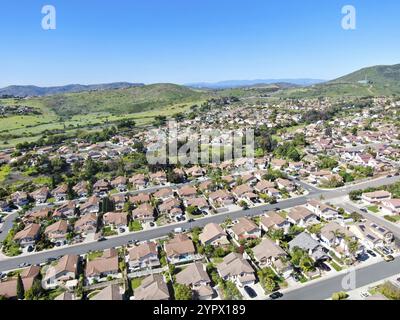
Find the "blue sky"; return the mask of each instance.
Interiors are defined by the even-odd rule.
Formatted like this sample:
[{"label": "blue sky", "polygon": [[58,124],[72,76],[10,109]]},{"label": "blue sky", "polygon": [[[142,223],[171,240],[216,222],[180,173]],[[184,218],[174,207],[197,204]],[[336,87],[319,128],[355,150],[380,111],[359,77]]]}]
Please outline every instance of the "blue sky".
[{"label": "blue sky", "polygon": [[[147,83],[164,82],[180,83],[237,79],[280,78],[315,78],[330,79],[369,65],[400,63],[400,0],[284,0],[280,1],[260,0],[107,0],[0,0],[0,87],[12,84],[59,85],[70,83],[98,83],[118,81],[143,82]],[[55,5],[57,12],[57,30],[45,31],[41,29],[41,7],[47,4]],[[341,29],[341,7],[351,3],[357,10],[357,30],[346,30]]]}]

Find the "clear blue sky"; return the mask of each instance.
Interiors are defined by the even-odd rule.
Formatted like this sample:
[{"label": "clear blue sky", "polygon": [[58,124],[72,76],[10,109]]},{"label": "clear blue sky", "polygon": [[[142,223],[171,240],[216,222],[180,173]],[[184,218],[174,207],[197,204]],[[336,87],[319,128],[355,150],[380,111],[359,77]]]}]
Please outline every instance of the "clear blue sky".
[{"label": "clear blue sky", "polygon": [[[12,84],[59,85],[70,83],[99,83],[117,81],[143,82],[147,83],[164,82],[180,83],[237,79],[278,78],[314,78],[331,79],[365,66],[400,63],[400,1],[396,0],[185,0],[41,0],[0,0],[0,87]],[[57,10],[57,30],[44,32],[41,27],[41,7],[46,4],[53,4]],[[342,5],[353,4],[357,10],[357,30],[349,31],[341,29]]]}]

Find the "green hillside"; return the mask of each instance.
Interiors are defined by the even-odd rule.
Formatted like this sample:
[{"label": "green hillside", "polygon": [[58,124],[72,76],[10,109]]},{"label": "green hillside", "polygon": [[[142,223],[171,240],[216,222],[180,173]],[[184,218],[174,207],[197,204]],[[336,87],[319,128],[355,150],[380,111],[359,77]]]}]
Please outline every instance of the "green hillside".
[{"label": "green hillside", "polygon": [[66,118],[77,115],[105,112],[115,115],[128,114],[142,112],[150,110],[161,109],[178,103],[183,104],[203,99],[207,97],[208,93],[173,84],[154,84],[141,87],[134,87],[125,89],[101,91],[96,91],[77,93],[49,96],[50,97],[37,98],[45,107],[53,111],[61,117]]},{"label": "green hillside", "polygon": [[382,65],[365,68],[334,80],[329,83],[356,83],[366,80],[374,84],[382,86],[387,85],[394,84],[398,86],[400,85],[400,63],[395,65]]}]

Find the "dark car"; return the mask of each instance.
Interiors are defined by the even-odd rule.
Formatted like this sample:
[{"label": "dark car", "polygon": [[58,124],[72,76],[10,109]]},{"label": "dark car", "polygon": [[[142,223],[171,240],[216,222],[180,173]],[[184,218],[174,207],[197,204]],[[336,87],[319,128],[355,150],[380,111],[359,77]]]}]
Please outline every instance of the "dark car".
[{"label": "dark car", "polygon": [[274,300],[277,299],[281,298],[283,295],[283,294],[279,292],[275,292],[270,295],[269,296],[270,298]]},{"label": "dark car", "polygon": [[107,240],[105,237],[100,237],[100,239],[99,237],[97,241],[100,242]]},{"label": "dark car", "polygon": [[192,219],[187,220],[187,222],[194,222],[194,219],[190,218]]},{"label": "dark car", "polygon": [[156,225],[152,222],[149,223],[150,227],[154,227]]},{"label": "dark car", "polygon": [[331,271],[331,269],[328,265],[323,262],[321,262],[317,264],[317,268],[318,267],[324,271]]},{"label": "dark car", "polygon": [[257,293],[250,287],[248,286],[244,286],[244,287],[245,292],[250,296],[248,297],[253,298],[257,297]]},{"label": "dark car", "polygon": [[373,257],[374,257],[378,256],[371,250],[367,250],[367,253]]},{"label": "dark car", "polygon": [[393,175],[398,176],[400,175],[400,172],[397,172]]},{"label": "dark car", "polygon": [[393,177],[393,176],[389,174],[388,176],[387,174],[387,178],[389,178]]}]

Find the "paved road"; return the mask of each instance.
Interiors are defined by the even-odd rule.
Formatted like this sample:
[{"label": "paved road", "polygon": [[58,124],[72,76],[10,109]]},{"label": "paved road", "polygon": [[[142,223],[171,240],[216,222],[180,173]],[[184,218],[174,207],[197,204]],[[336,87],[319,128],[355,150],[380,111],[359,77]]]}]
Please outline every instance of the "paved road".
[{"label": "paved road", "polygon": [[8,215],[4,218],[4,222],[1,228],[0,229],[1,233],[0,234],[0,242],[1,242],[7,237],[8,231],[12,228],[14,220],[18,217],[18,212],[15,212]]},{"label": "paved road", "polygon": [[364,182],[360,184],[341,188],[333,190],[325,190],[313,191],[308,195],[284,200],[272,205],[264,205],[246,210],[242,210],[234,212],[221,213],[217,215],[213,215],[191,222],[187,222],[150,229],[143,231],[109,238],[107,241],[84,243],[79,244],[37,253],[33,253],[22,256],[0,260],[0,271],[5,271],[17,268],[19,264],[23,263],[38,264],[45,262],[49,258],[55,258],[67,254],[83,254],[90,251],[100,250],[125,245],[131,240],[143,241],[162,237],[173,231],[177,227],[181,227],[187,229],[199,226],[203,226],[210,222],[221,223],[228,218],[235,219],[248,215],[249,216],[259,215],[266,211],[278,209],[285,209],[305,204],[308,199],[323,196],[325,199],[343,196],[354,190],[362,189],[371,186],[377,187],[383,185],[391,184],[400,180],[400,177],[382,178],[371,181]]},{"label": "paved road", "polygon": [[[284,294],[281,300],[323,300],[331,297],[332,293],[342,291],[347,291],[350,289],[343,288],[342,281],[346,283],[348,281],[343,281],[345,277],[348,279],[349,273],[343,273],[334,277],[321,280],[299,288]],[[355,280],[356,288],[359,288],[395,275],[400,273],[400,257],[397,257],[393,262],[380,262],[355,270]]]}]

